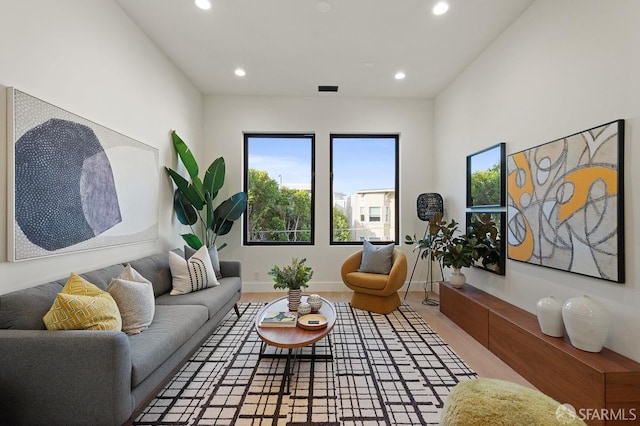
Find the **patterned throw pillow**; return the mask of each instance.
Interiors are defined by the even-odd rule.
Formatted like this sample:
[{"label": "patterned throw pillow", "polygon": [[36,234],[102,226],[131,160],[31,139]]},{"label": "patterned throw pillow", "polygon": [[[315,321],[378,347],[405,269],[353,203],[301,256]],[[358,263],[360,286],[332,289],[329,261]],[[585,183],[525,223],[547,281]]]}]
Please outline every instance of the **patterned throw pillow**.
[{"label": "patterned throw pillow", "polygon": [[[221,271],[220,263],[217,249],[216,245],[208,248],[208,251],[217,280],[223,278]],[[190,247],[185,245],[184,248],[185,259],[189,259],[191,257],[195,254],[196,250]]]},{"label": "patterned throw pillow", "polygon": [[51,308],[43,318],[46,327],[50,330],[115,330],[120,331],[122,327],[122,321],[118,307],[111,295],[77,275],[72,273],[62,290],[56,297]]},{"label": "patterned throw pillow", "polygon": [[107,289],[117,304],[122,318],[122,331],[129,335],[137,334],[148,328],[153,320],[155,312],[155,301],[152,284],[138,272],[128,264],[120,275],[112,280]]},{"label": "patterned throw pillow", "polygon": [[170,293],[172,295],[186,294],[192,292],[219,285],[207,249],[204,245],[192,256],[187,260],[173,252],[169,251],[169,264],[172,276],[172,289]]},{"label": "patterned throw pillow", "polygon": [[385,245],[376,247],[368,241],[366,239],[363,243],[363,253],[360,267],[357,271],[364,272],[382,274],[389,274],[392,266],[392,259],[394,248],[394,244],[392,243]]}]

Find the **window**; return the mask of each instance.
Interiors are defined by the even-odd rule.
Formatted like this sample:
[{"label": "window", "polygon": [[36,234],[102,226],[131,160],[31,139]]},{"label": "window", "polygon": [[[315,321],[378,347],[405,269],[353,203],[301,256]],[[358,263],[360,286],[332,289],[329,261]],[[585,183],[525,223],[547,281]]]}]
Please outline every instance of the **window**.
[{"label": "window", "polygon": [[399,135],[355,135],[333,134],[330,137],[331,198],[332,211],[331,221],[331,244],[360,244],[362,240],[386,242],[399,242],[398,208],[399,204],[398,179],[399,174],[398,165]]},{"label": "window", "polygon": [[369,221],[372,222],[380,222],[381,220],[381,207],[369,207]]},{"label": "window", "polygon": [[298,244],[311,245],[314,241],[314,154],[315,136],[306,134],[244,134],[245,176],[244,183],[248,198],[248,206],[244,219],[243,240],[245,245],[276,244]]}]

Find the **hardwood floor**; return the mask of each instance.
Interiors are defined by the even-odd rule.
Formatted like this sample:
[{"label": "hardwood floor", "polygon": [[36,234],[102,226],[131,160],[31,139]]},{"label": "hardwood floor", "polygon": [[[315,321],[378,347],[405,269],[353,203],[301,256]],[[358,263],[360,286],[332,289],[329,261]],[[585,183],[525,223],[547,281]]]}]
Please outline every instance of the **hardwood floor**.
[{"label": "hardwood floor", "polygon": [[[426,297],[424,291],[409,291],[405,301],[418,313],[422,316],[432,329],[438,333],[449,345],[479,376],[500,379],[517,383],[535,389],[532,385],[478,342],[466,333],[440,312],[438,306],[426,305],[422,303]],[[240,302],[267,302],[283,295],[283,292],[262,292],[258,293],[243,293]],[[351,292],[325,292],[319,294],[329,300],[336,302],[350,302]],[[437,299],[437,294],[429,294],[430,299]],[[405,293],[401,293],[402,298]]]}]

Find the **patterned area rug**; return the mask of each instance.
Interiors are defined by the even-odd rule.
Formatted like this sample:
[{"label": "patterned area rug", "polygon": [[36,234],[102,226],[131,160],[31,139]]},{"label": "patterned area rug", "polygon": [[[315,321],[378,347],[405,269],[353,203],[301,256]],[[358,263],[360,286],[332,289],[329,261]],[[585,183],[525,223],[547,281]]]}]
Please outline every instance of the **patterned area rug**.
[{"label": "patterned area rug", "polygon": [[[410,306],[406,304],[387,316],[350,308],[348,303],[337,303],[338,320],[330,335],[312,347],[303,348],[293,367],[289,394],[283,380],[286,358],[259,358],[261,342],[254,330],[254,319],[262,304],[240,304],[241,319],[231,311],[224,322],[135,420],[134,425],[257,425],[317,426],[326,425],[437,425],[443,403],[453,385],[477,376],[425,322]],[[305,357],[314,353],[318,355],[334,355],[332,360],[317,359],[313,362]],[[268,348],[276,356],[281,349]]]}]

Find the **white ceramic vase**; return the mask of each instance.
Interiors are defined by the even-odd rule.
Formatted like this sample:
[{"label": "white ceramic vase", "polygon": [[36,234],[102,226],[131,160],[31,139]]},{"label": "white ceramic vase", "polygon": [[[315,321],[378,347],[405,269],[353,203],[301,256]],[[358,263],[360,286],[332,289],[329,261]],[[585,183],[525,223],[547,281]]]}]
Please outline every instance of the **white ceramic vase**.
[{"label": "white ceramic vase", "polygon": [[609,312],[603,304],[585,295],[569,299],[563,304],[562,314],[567,333],[573,346],[579,349],[589,352],[601,352],[608,334],[610,323],[610,319]]},{"label": "white ceramic vase", "polygon": [[562,337],[564,334],[564,324],[562,315],[563,303],[552,297],[546,297],[539,300],[536,305],[536,309],[537,317],[541,331],[545,334],[554,337]]},{"label": "white ceramic vase", "polygon": [[461,288],[466,282],[466,276],[461,272],[460,268],[453,268],[453,271],[450,276],[449,281],[455,289],[456,288]]},{"label": "white ceramic vase", "polygon": [[315,313],[319,311],[323,303],[321,297],[317,294],[313,294],[309,296],[308,295],[307,302],[311,307],[311,311]]},{"label": "white ceramic vase", "polygon": [[309,314],[312,311],[311,306],[309,303],[305,302],[300,302],[300,303],[298,306],[298,314],[301,316]]}]

